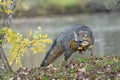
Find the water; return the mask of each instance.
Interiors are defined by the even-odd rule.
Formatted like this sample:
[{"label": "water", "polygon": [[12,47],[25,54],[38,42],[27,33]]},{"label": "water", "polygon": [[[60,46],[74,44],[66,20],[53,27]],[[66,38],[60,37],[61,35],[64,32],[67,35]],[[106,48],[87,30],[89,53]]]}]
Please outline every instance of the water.
[{"label": "water", "polygon": [[[36,28],[39,26],[41,26],[43,30],[43,32],[48,34],[50,38],[54,40],[58,34],[64,30],[66,28],[77,24],[81,24],[89,26],[93,29],[93,32],[95,37],[94,54],[96,56],[113,55],[119,55],[120,53],[120,14],[114,13],[110,13],[112,14],[83,14],[71,15],[53,16],[42,17],[34,18],[28,18],[14,19],[13,22],[12,28],[16,31],[21,33],[25,35],[32,29],[33,31],[38,29]],[[31,56],[26,55],[22,58],[22,62],[24,66],[29,67],[35,66],[39,66],[39,65],[45,54],[39,53],[41,54],[29,55]],[[79,58],[78,54],[76,54],[71,57],[73,58]],[[48,50],[50,46],[50,44],[47,49]]]}]

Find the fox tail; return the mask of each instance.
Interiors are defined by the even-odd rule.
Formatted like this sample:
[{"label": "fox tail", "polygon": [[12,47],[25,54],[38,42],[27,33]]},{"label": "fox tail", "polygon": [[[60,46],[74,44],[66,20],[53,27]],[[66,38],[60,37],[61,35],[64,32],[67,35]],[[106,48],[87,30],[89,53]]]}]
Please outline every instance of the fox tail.
[{"label": "fox tail", "polygon": [[58,44],[56,40],[55,40],[48,52],[46,54],[40,66],[43,67],[49,65],[51,63],[58,57],[63,53],[63,49],[62,48],[59,44],[59,42]]}]

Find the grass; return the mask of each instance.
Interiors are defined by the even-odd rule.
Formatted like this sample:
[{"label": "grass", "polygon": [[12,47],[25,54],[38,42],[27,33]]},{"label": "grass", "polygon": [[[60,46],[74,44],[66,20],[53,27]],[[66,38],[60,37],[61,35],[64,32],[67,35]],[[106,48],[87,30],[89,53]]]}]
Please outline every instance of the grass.
[{"label": "grass", "polygon": [[54,5],[58,6],[57,5],[59,6],[66,7],[71,7],[79,3],[81,1],[79,0],[58,0],[60,1],[56,0],[49,0],[48,2],[51,6],[51,4]]},{"label": "grass", "polygon": [[[19,4],[16,9],[16,12],[19,12],[19,15],[18,16],[26,15],[27,16],[33,15],[33,16],[49,14],[57,14],[68,13],[66,14],[75,13],[81,11],[81,9],[85,9],[83,8],[92,0],[37,0],[36,2],[34,1],[35,2],[28,0],[24,2],[19,2]],[[27,11],[27,15],[26,13]],[[33,13],[34,11],[34,15]]]}]

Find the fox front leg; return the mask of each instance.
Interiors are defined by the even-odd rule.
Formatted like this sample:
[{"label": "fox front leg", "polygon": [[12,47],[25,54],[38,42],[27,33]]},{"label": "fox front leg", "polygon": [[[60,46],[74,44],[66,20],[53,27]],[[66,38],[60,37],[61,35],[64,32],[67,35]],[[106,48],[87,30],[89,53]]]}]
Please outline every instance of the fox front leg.
[{"label": "fox front leg", "polygon": [[85,57],[85,51],[79,51],[79,53],[81,57]]},{"label": "fox front leg", "polygon": [[89,48],[89,52],[90,56],[93,56],[93,46],[90,46]]},{"label": "fox front leg", "polygon": [[69,59],[73,52],[69,51],[65,51],[64,58],[65,61],[69,61],[67,60]]},{"label": "fox front leg", "polygon": [[89,53],[91,57],[92,55],[93,57],[93,50],[92,49],[88,50],[91,52]]}]

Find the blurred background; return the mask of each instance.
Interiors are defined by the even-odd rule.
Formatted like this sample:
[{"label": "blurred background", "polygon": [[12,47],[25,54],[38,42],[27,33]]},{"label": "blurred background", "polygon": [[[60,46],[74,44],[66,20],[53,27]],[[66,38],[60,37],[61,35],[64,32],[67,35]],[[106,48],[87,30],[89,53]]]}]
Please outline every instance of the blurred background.
[{"label": "blurred background", "polygon": [[[50,38],[54,41],[54,40],[57,36],[60,33],[66,28],[79,24],[85,25],[91,27],[93,31],[95,37],[94,54],[96,56],[115,55],[119,55],[120,53],[120,1],[118,0],[18,0],[17,5],[17,7],[13,16],[12,24],[11,28],[18,32],[22,34],[24,34],[24,36],[32,29],[33,31],[37,30],[38,25],[39,26],[43,28],[42,29],[43,33],[47,33]],[[34,54],[29,55],[25,55],[25,56],[21,58],[23,65],[23,66],[28,67],[39,66],[41,62],[45,55],[44,53],[40,53],[33,55]],[[76,53],[70,58],[78,58],[82,55],[80,55]],[[50,46],[49,44],[46,50],[47,52],[50,47],[51,45]],[[63,58],[61,58],[56,61],[63,61]]]}]

